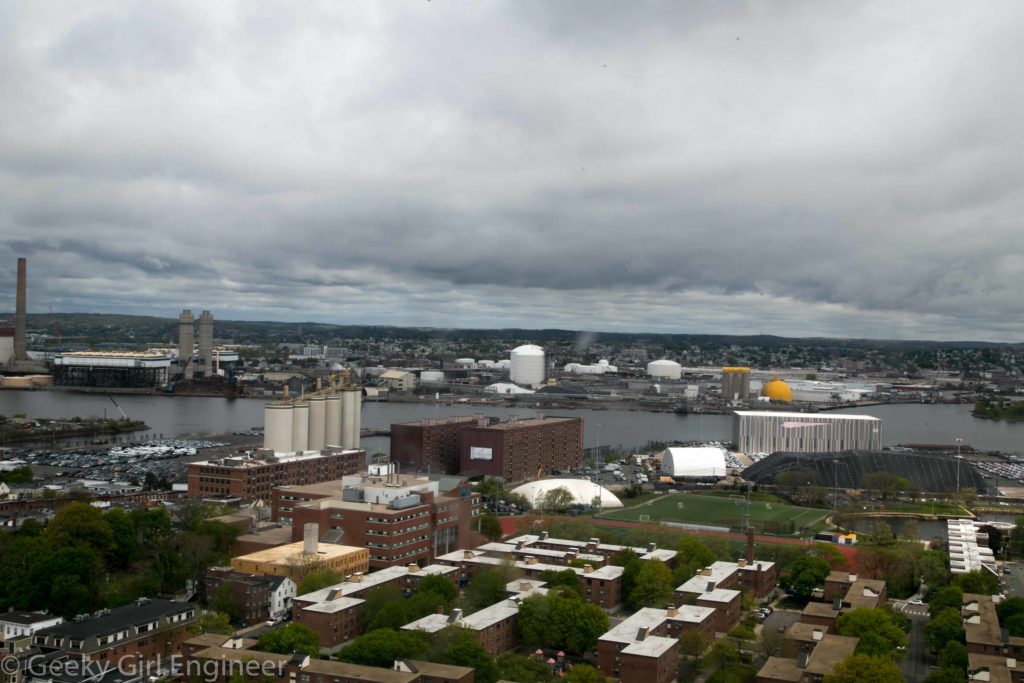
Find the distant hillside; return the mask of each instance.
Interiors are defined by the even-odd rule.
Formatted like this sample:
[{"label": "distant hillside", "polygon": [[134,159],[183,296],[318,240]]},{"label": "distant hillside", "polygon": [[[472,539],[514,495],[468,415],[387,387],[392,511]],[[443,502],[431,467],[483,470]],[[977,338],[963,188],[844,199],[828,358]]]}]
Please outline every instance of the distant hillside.
[{"label": "distant hillside", "polygon": [[[313,322],[238,321],[216,319],[214,336],[240,343],[299,343],[309,341],[325,343],[335,339],[445,339],[502,341],[571,342],[579,337],[580,331],[556,329],[468,329],[347,325]],[[1003,344],[975,341],[916,341],[828,338],[790,338],[767,335],[726,335],[598,332],[601,341],[625,344],[672,346],[687,344],[712,347],[734,345],[767,348],[781,347],[847,349],[883,349],[903,352],[916,350],[1022,348],[1024,344]],[[58,328],[64,340],[90,344],[173,344],[177,338],[177,320],[172,318],[98,313],[57,313],[53,314],[29,314],[28,321],[30,330],[53,335]],[[0,314],[0,319],[7,319],[12,314]]]}]

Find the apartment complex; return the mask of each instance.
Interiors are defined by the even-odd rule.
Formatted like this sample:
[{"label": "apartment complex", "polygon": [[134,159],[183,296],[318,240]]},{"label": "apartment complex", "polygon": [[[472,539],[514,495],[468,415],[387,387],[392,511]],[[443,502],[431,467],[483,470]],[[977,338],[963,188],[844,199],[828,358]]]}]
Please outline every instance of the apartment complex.
[{"label": "apartment complex", "polygon": [[583,460],[583,417],[547,417],[539,415],[529,419],[517,419],[512,415],[506,423],[468,425],[459,432],[460,472],[478,472],[488,476],[502,477],[506,483],[516,484],[532,480],[556,470],[567,471],[580,467]]},{"label": "apartment complex", "polygon": [[273,520],[293,526],[293,537],[298,537],[305,524],[314,523],[319,525],[321,539],[368,548],[370,569],[429,562],[435,556],[473,545],[480,537],[475,531],[475,523],[481,513],[481,500],[465,479],[443,475],[417,475],[399,474],[393,463],[371,465],[368,472],[312,486],[285,486],[274,491],[272,507]]},{"label": "apartment complex", "polygon": [[496,423],[498,418],[486,418],[481,415],[459,416],[438,419],[425,418],[417,421],[391,424],[390,453],[393,460],[418,471],[454,474],[460,471],[460,433],[465,427]]},{"label": "apartment complex", "polygon": [[291,602],[295,596],[297,588],[296,583],[286,576],[275,576],[248,574],[236,571],[230,567],[211,567],[205,575],[207,601],[211,603],[225,592],[230,595],[243,625],[258,623],[273,617],[280,617],[290,612]]},{"label": "apartment complex", "polygon": [[598,639],[598,669],[606,676],[617,679],[623,683],[671,683],[676,680],[679,656],[679,637],[682,633],[693,630],[699,631],[709,638],[714,636],[714,610],[706,607],[692,606],[670,607],[666,609],[643,608],[614,626]]},{"label": "apartment complex", "polygon": [[244,502],[269,501],[274,488],[287,485],[307,485],[340,478],[361,471],[366,465],[366,451],[328,447],[318,453],[276,453],[261,448],[255,455],[243,455],[189,463],[188,468],[188,497],[221,500],[237,499]]}]

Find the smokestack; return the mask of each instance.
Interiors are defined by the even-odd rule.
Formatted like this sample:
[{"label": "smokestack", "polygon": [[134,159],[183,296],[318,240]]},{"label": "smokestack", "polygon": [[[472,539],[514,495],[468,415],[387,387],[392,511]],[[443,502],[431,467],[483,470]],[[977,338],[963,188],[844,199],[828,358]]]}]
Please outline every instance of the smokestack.
[{"label": "smokestack", "polygon": [[180,315],[179,320],[179,329],[178,362],[179,366],[184,368],[183,375],[184,379],[191,380],[194,375],[193,355],[194,351],[194,327],[195,319],[190,309],[184,309]]},{"label": "smokestack", "polygon": [[203,310],[199,318],[199,329],[198,345],[199,359],[202,364],[204,375],[208,377],[212,376],[214,372],[212,359],[213,337],[213,324],[214,320],[212,314],[207,310]]},{"label": "smokestack", "polygon": [[304,526],[304,534],[303,555],[315,555],[318,550],[318,523],[306,523]]},{"label": "smokestack", "polygon": [[15,319],[14,361],[27,361],[26,333],[26,317],[27,263],[26,258],[22,257],[17,260],[16,314]]},{"label": "smokestack", "polygon": [[754,560],[754,531],[753,527],[748,527],[747,531],[746,548],[746,559],[748,563],[752,563]]}]

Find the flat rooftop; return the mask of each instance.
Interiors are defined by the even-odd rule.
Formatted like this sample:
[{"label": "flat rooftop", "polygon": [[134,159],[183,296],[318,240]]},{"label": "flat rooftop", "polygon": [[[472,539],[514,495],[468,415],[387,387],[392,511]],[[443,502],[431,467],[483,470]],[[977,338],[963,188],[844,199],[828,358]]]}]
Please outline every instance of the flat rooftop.
[{"label": "flat rooftop", "polygon": [[[245,555],[239,556],[232,559],[252,562],[280,564],[287,564],[297,556],[303,556],[304,542],[302,541],[269,548]],[[368,553],[367,549],[358,547],[320,542],[317,545],[317,551],[315,556],[308,556],[321,560],[331,559],[359,553]]]},{"label": "flat rooftop", "polygon": [[532,418],[527,418],[511,421],[501,422],[480,427],[475,427],[475,429],[506,431],[520,428],[578,421],[582,421],[581,417],[554,417]]},{"label": "flat rooftop", "polygon": [[881,419],[873,416],[858,414],[834,414],[812,413],[789,412],[775,411],[734,411],[734,414],[741,416],[764,417],[777,417],[789,419],[797,419],[819,421],[836,421],[849,420],[872,421],[881,421]]}]

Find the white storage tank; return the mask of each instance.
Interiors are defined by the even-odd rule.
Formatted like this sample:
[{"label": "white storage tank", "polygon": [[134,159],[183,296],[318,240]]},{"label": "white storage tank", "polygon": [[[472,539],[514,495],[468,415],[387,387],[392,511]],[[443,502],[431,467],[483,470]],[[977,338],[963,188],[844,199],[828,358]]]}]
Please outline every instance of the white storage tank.
[{"label": "white storage tank", "polygon": [[445,380],[445,375],[443,371],[429,370],[431,371],[422,371],[420,374],[420,383],[443,383]]},{"label": "white storage tank", "polygon": [[543,383],[545,378],[545,352],[541,347],[534,345],[523,345],[512,350],[511,355],[510,378],[513,383],[523,385],[535,385]]},{"label": "white storage tank", "polygon": [[292,447],[290,450],[294,452],[302,452],[308,450],[309,404],[298,404],[293,406],[292,413]]},{"label": "white storage tank", "polygon": [[647,371],[648,376],[662,378],[673,379],[677,380],[681,378],[681,365],[677,362],[665,359],[648,362]]},{"label": "white storage tank", "polygon": [[354,407],[353,430],[351,439],[352,447],[356,449],[361,448],[361,415],[362,393],[362,388],[354,390]]},{"label": "white storage tank", "polygon": [[341,435],[342,427],[342,399],[337,394],[326,398],[325,423],[325,445],[338,446],[342,445]]},{"label": "white storage tank", "polygon": [[456,365],[464,369],[471,369],[475,367],[476,363],[474,359],[470,358],[460,358],[455,360]]},{"label": "white storage tank", "polygon": [[358,437],[353,438],[353,431],[355,428],[356,392],[352,390],[343,390],[342,395],[341,447],[347,449],[351,449],[358,440]]},{"label": "white storage tank", "polygon": [[292,451],[292,428],[293,424],[292,409],[291,405],[266,405],[264,413],[264,448],[283,453]]},{"label": "white storage tank", "polygon": [[323,397],[313,397],[309,402],[308,450],[319,451],[325,447],[326,443],[326,399]]}]

